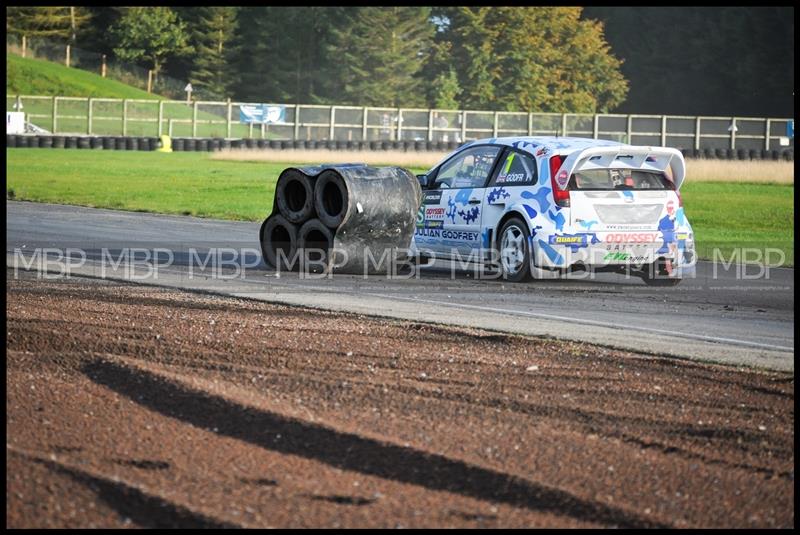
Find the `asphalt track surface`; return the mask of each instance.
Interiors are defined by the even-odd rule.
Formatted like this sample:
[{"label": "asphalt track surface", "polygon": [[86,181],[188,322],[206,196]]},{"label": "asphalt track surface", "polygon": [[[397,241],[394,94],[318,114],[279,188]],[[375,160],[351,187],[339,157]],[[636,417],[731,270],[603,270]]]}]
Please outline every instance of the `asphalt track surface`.
[{"label": "asphalt track surface", "polygon": [[[475,272],[439,266],[421,269],[418,276],[391,279],[384,276],[335,275],[331,278],[303,278],[295,273],[276,273],[261,262],[258,243],[258,223],[239,222],[105,210],[59,205],[7,201],[7,266],[62,273],[66,263],[57,256],[70,248],[84,251],[85,259],[74,251],[70,274],[118,279],[192,290],[200,290],[279,303],[427,322],[433,322],[588,342],[647,353],[768,369],[793,371],[794,333],[794,269],[773,268],[766,271],[756,266],[699,262],[696,277],[671,288],[649,288],[638,279],[602,273],[589,280],[581,273],[562,280],[512,284],[497,280],[476,280]],[[201,266],[212,250],[226,264],[217,273]],[[46,252],[49,263],[31,263],[38,248],[52,248]],[[125,250],[141,264],[113,263]],[[160,248],[155,264],[146,264],[148,253]]]}]

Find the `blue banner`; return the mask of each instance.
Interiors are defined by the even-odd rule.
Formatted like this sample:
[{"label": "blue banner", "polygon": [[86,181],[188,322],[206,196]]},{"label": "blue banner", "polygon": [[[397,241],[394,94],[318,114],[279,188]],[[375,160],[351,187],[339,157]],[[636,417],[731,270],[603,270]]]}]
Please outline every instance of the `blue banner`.
[{"label": "blue banner", "polygon": [[260,105],[240,105],[239,109],[240,123],[255,123],[276,124],[285,122],[285,106],[270,106],[262,104]]}]

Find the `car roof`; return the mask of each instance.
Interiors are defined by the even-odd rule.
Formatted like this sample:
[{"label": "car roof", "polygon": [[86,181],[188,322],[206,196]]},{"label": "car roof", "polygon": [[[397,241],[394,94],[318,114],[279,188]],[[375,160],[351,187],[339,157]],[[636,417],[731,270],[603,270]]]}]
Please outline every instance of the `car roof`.
[{"label": "car roof", "polygon": [[562,155],[593,147],[626,146],[626,144],[608,140],[574,137],[548,136],[513,136],[509,137],[485,138],[472,141],[460,147],[459,151],[470,146],[482,144],[490,144],[507,146],[527,152],[534,156],[558,154]]}]

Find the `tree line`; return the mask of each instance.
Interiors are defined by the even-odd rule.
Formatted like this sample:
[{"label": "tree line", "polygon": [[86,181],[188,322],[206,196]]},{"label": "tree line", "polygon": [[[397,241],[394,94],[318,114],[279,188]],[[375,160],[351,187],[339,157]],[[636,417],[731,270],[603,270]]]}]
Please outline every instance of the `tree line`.
[{"label": "tree line", "polygon": [[209,99],[232,98],[246,101],[514,111],[772,115],[793,113],[793,77],[793,11],[789,8],[433,7],[411,6],[379,7],[267,7],[7,7],[7,33],[63,39],[80,47],[114,56],[192,83],[198,97]]}]

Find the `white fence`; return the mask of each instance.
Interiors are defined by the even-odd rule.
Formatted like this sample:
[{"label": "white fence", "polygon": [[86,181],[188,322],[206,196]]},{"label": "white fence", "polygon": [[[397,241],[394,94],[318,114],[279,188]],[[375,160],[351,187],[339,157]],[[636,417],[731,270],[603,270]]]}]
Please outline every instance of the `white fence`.
[{"label": "white fence", "polygon": [[[449,141],[462,142],[480,138],[522,135],[555,135],[609,139],[633,144],[694,149],[769,149],[794,148],[793,120],[784,118],[713,117],[695,116],[531,113],[340,106],[265,104],[230,102],[119,99],[7,95],[7,111],[25,111],[30,122],[53,133],[114,136],[161,136],[240,139],[370,141]],[[254,107],[268,106],[278,111],[279,121],[246,122],[245,110]]]}]

